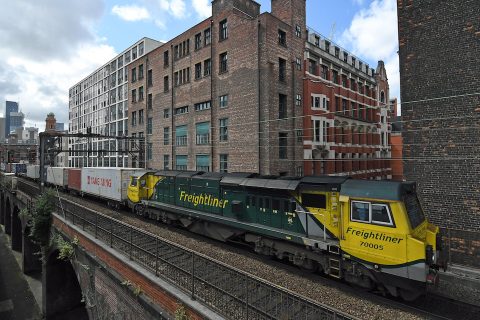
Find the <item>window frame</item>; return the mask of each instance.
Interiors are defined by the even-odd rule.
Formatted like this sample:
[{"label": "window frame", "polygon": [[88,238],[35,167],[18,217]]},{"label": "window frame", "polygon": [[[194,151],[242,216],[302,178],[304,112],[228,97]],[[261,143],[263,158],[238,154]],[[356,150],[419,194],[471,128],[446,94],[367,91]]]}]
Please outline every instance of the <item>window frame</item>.
[{"label": "window frame", "polygon": [[[351,200],[350,203],[350,221],[359,223],[376,225],[390,227],[395,228],[396,226],[393,217],[391,209],[388,203],[375,202],[358,200]],[[353,203],[364,203],[368,204],[368,221],[358,220],[353,218]],[[373,220],[372,213],[372,209],[373,205],[376,205],[383,206],[387,209],[388,217],[390,222],[388,223],[380,221]]]}]

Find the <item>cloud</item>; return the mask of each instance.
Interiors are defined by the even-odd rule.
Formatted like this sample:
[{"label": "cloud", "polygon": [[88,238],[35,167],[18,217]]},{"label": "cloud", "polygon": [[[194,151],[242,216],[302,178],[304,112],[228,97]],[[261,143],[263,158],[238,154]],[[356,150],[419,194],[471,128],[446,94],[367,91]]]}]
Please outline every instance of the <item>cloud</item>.
[{"label": "cloud", "polygon": [[115,50],[110,46],[104,44],[105,40],[98,38],[94,30],[104,11],[104,2],[99,0],[68,1],[60,0],[39,1],[17,0],[15,1],[5,1],[0,12],[0,54],[0,109],[4,111],[4,103],[6,99],[20,102],[20,110],[26,114],[26,126],[36,126],[43,130],[47,113],[54,112],[58,122],[68,123],[68,88],[115,56]]},{"label": "cloud", "polygon": [[359,11],[354,17],[348,29],[344,31],[341,37],[340,42],[342,46],[349,47],[353,53],[359,57],[373,61],[383,60],[385,62],[390,88],[390,97],[400,97],[399,81],[398,50],[398,36],[396,4],[396,0],[374,0],[368,7]]},{"label": "cloud", "polygon": [[122,19],[126,21],[132,22],[136,21],[147,20],[151,17],[150,16],[146,8],[137,6],[135,5],[129,5],[121,6],[115,5],[112,9],[112,13],[116,15]]},{"label": "cloud", "polygon": [[354,4],[359,5],[357,6],[362,6],[364,2],[364,0],[353,0]]},{"label": "cloud", "polygon": [[210,17],[212,14],[212,8],[209,0],[192,0],[192,5],[198,16],[203,19],[206,18]]},{"label": "cloud", "polygon": [[186,5],[184,0],[159,0],[158,4],[159,4],[160,9],[172,15],[176,18],[183,18],[187,17],[186,10]]}]

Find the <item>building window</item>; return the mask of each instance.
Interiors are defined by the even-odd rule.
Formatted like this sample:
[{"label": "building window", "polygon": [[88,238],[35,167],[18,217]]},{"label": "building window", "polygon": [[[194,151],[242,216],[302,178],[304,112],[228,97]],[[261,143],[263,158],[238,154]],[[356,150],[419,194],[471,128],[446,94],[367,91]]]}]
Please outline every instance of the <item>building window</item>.
[{"label": "building window", "polygon": [[163,166],[164,170],[169,170],[169,155],[164,155],[163,158]]},{"label": "building window", "polygon": [[137,46],[133,47],[131,51],[132,51],[132,61],[136,59],[137,57],[137,47],[135,47]]},{"label": "building window", "polygon": [[343,53],[343,58],[344,62],[348,62],[348,53],[346,52]]},{"label": "building window", "polygon": [[228,29],[227,20],[225,19],[219,23],[220,37],[220,41],[222,41],[228,38]]},{"label": "building window", "polygon": [[132,80],[132,83],[136,81],[137,79],[136,68],[132,68],[132,78],[131,76]]},{"label": "building window", "polygon": [[152,71],[151,69],[147,71],[147,84],[150,88],[153,84],[153,76]]},{"label": "building window", "polygon": [[319,47],[320,45],[320,37],[316,35],[314,37],[315,40],[314,41],[315,46]]},{"label": "building window", "polygon": [[201,48],[202,40],[201,33],[199,33],[195,35],[195,50],[197,50]]},{"label": "building window", "polygon": [[296,103],[295,101],[296,106],[301,106],[302,96],[299,94],[297,94],[296,97]]},{"label": "building window", "polygon": [[138,66],[138,79],[143,79],[144,75],[144,73],[143,64],[142,64]]},{"label": "building window", "polygon": [[138,90],[140,91],[138,91],[139,95],[139,101],[143,101],[144,99],[144,87],[142,86],[140,86]]},{"label": "building window", "polygon": [[328,67],[324,65],[321,65],[321,77],[326,80],[328,80]]},{"label": "building window", "polygon": [[340,49],[337,47],[335,47],[335,49],[334,53],[335,57],[339,58]]},{"label": "building window", "polygon": [[227,173],[228,171],[228,154],[220,154],[219,157],[220,157],[220,161],[219,162],[220,166],[219,171],[222,173]]},{"label": "building window", "polygon": [[347,79],[346,75],[342,75],[341,78],[342,76],[342,86],[346,88],[347,86]]},{"label": "building window", "polygon": [[210,28],[209,28],[204,31],[204,42],[205,46],[209,45],[211,42],[211,32]]},{"label": "building window", "polygon": [[219,97],[219,102],[220,108],[226,108],[228,105],[228,95],[223,95]]},{"label": "building window", "polygon": [[299,25],[296,25],[295,31],[295,35],[300,38],[301,38],[302,33],[301,28]]},{"label": "building window", "polygon": [[219,120],[219,137],[220,141],[228,141],[228,118],[224,118]]},{"label": "building window", "polygon": [[169,127],[164,127],[163,134],[163,144],[165,145],[169,145],[170,143],[170,132]]},{"label": "building window", "polygon": [[208,59],[204,61],[204,76],[209,76],[211,73],[211,59]]},{"label": "building window", "polygon": [[142,109],[138,111],[138,115],[139,117],[138,121],[139,125],[143,124],[144,122],[144,110]]},{"label": "building window", "polygon": [[210,122],[203,122],[201,123],[197,123],[196,126],[196,144],[199,145],[205,145],[209,144],[210,130]]},{"label": "building window", "polygon": [[279,81],[285,82],[286,80],[286,60],[279,58]]},{"label": "building window", "polygon": [[151,143],[147,143],[147,160],[152,160],[153,156],[153,144]]},{"label": "building window", "polygon": [[134,104],[137,100],[136,93],[136,89],[133,89],[132,92],[132,102],[134,102]]},{"label": "building window", "polygon": [[296,68],[297,70],[301,70],[302,65],[301,60],[300,58],[296,58]]},{"label": "building window", "polygon": [[330,42],[329,41],[325,41],[325,49],[329,54],[330,50]]},{"label": "building window", "polygon": [[152,117],[148,117],[147,120],[147,134],[152,134],[153,132],[153,121]]},{"label": "building window", "polygon": [[228,57],[226,52],[221,54],[220,53],[219,60],[219,73],[223,73],[228,71]]},{"label": "building window", "polygon": [[198,171],[202,171],[209,172],[210,170],[210,156],[208,155],[197,155],[196,158],[196,170]]},{"label": "building window", "polygon": [[352,56],[351,58],[351,62],[352,66],[354,66],[355,68],[356,62],[356,58]]},{"label": "building window", "polygon": [[285,46],[286,46],[286,32],[284,31],[279,29],[278,32],[278,41],[280,45]]},{"label": "building window", "polygon": [[279,159],[287,159],[287,140],[288,134],[289,133],[281,132],[279,134]]},{"label": "building window", "polygon": [[176,146],[185,146],[187,145],[188,135],[188,129],[187,125],[183,125],[181,126],[177,126],[175,130],[175,142]]},{"label": "building window", "polygon": [[211,108],[211,101],[205,101],[207,102],[203,102],[194,104],[194,108],[196,112],[197,111],[207,110]]},{"label": "building window", "polygon": [[346,99],[342,99],[342,112],[345,116],[347,112],[347,101]]},{"label": "building window", "polygon": [[131,120],[131,124],[132,128],[134,126],[136,126],[137,120],[137,116],[136,111],[133,111],[132,114]]},{"label": "building window", "polygon": [[302,142],[303,140],[303,130],[301,129],[295,129],[296,133],[297,142]]},{"label": "building window", "polygon": [[164,92],[168,92],[169,90],[169,81],[168,76],[164,76]]},{"label": "building window", "polygon": [[164,67],[167,67],[169,64],[169,52],[168,50],[164,52]]},{"label": "building window", "polygon": [[170,109],[164,109],[164,112],[163,116],[165,119],[169,118],[170,114]]},{"label": "building window", "polygon": [[287,96],[282,94],[279,94],[279,119],[283,119],[287,118]]},{"label": "building window", "polygon": [[188,159],[187,155],[177,155],[175,161],[176,166],[176,170],[187,170],[187,167]]},{"label": "building window", "polygon": [[313,75],[316,75],[316,61],[311,59],[309,59],[309,73]]},{"label": "building window", "polygon": [[332,72],[333,81],[335,84],[339,84],[338,73],[338,71],[334,70]]},{"label": "building window", "polygon": [[153,96],[152,94],[148,94],[147,99],[147,107],[150,111],[153,107]]},{"label": "building window", "polygon": [[179,115],[188,113],[188,106],[182,106],[184,107],[179,107],[175,109],[175,115]]},{"label": "building window", "polygon": [[195,63],[195,79],[200,79],[202,76],[202,65],[201,63],[197,63],[196,65]]}]

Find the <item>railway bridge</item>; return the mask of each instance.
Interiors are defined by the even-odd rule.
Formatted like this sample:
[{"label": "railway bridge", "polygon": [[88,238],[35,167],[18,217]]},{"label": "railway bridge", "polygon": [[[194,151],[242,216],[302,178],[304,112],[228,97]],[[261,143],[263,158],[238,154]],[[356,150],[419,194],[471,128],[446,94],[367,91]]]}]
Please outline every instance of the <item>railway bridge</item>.
[{"label": "railway bridge", "polygon": [[339,311],[317,303],[190,250],[63,198],[56,198],[52,219],[49,245],[41,248],[29,236],[31,227],[26,212],[32,212],[40,192],[37,186],[21,179],[11,178],[7,182],[3,176],[0,192],[0,221],[11,240],[11,249],[21,253],[23,273],[42,272],[42,312],[47,319],[103,319],[107,318],[136,319],[224,319],[349,319],[354,318]]}]

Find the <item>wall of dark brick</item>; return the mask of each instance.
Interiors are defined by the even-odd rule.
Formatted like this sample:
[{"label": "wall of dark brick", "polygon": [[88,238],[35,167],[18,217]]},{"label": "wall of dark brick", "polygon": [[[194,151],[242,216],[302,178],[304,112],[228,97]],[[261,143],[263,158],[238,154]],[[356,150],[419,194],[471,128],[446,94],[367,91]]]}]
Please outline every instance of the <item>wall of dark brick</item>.
[{"label": "wall of dark brick", "polygon": [[480,69],[479,59],[480,53],[480,2],[475,0],[436,1],[432,0],[412,1],[398,0],[399,47],[402,109],[405,168],[406,179],[417,181],[426,213],[430,221],[446,229],[454,230],[455,236],[450,237],[451,248],[465,248],[464,244],[468,242],[470,249],[458,250],[451,256],[452,262],[480,266],[480,242],[471,240],[473,235],[480,233],[480,124],[480,97],[479,93]]}]

